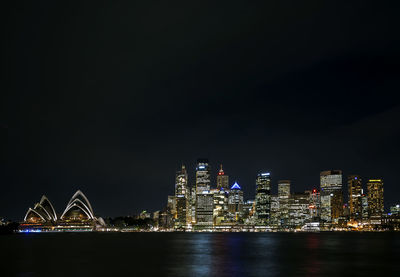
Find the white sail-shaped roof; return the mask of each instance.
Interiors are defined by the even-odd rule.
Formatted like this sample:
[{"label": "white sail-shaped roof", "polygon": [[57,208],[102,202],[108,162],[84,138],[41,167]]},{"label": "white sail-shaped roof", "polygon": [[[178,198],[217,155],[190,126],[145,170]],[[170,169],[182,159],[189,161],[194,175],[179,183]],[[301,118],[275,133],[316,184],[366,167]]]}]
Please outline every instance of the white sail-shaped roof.
[{"label": "white sail-shaped roof", "polygon": [[40,205],[44,208],[51,217],[53,221],[56,221],[57,219],[57,215],[53,206],[49,199],[44,195],[43,195],[40,201]]},{"label": "white sail-shaped roof", "polygon": [[30,207],[25,215],[24,220],[26,223],[29,214],[32,213],[33,213],[40,217],[44,222],[47,221],[43,215],[41,213],[34,209],[31,208]]},{"label": "white sail-shaped roof", "polygon": [[64,219],[65,215],[73,208],[77,208],[81,210],[86,214],[89,219],[95,219],[92,207],[89,201],[85,195],[79,190],[72,196],[72,197],[63,213],[60,219]]},{"label": "white sail-shaped roof", "polygon": [[33,209],[29,208],[26,214],[25,213],[24,221],[26,221],[30,213],[34,213],[37,216],[44,222],[48,222],[53,221],[54,223],[57,219],[57,216],[55,211],[51,203],[48,198],[44,195],[43,195],[40,201],[40,202],[35,204]]}]

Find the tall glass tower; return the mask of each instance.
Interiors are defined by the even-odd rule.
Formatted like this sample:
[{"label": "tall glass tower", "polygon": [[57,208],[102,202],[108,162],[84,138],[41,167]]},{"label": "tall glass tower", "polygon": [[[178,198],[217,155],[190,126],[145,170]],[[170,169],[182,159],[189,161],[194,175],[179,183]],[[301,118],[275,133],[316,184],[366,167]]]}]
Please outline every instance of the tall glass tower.
[{"label": "tall glass tower", "polygon": [[278,199],[279,205],[280,225],[282,226],[286,226],[288,225],[289,215],[289,207],[290,189],[291,181],[289,180],[280,180],[278,183]]},{"label": "tall glass tower", "polygon": [[176,205],[175,228],[183,228],[185,227],[187,222],[188,202],[188,177],[185,166],[183,164],[181,170],[176,172],[175,196]]},{"label": "tall glass tower", "polygon": [[329,170],[327,171],[322,171],[320,174],[320,179],[321,211],[321,219],[327,223],[336,222],[341,215],[342,215],[343,203],[342,178],[342,170]]},{"label": "tall glass tower", "polygon": [[382,216],[382,215],[384,211],[384,198],[383,191],[384,193],[383,184],[383,180],[381,179],[370,179],[367,184],[368,196],[368,212],[370,217],[375,216]]},{"label": "tall glass tower", "polygon": [[348,176],[348,196],[349,208],[350,218],[353,219],[361,219],[362,215],[362,199],[361,201],[362,193],[362,180],[360,176],[358,175],[352,175]]},{"label": "tall glass tower", "polygon": [[217,189],[219,189],[220,191],[221,188],[225,190],[228,190],[229,188],[229,176],[225,174],[221,163],[220,168],[220,169],[217,176]]},{"label": "tall glass tower", "polygon": [[209,191],[210,189],[210,180],[209,163],[207,159],[198,159],[196,169],[196,193],[199,194],[203,193],[203,191]]},{"label": "tall glass tower", "polygon": [[258,224],[267,224],[270,218],[271,198],[271,192],[270,194],[271,187],[271,183],[270,172],[262,173],[257,175],[256,182],[256,186],[255,209],[255,217]]}]

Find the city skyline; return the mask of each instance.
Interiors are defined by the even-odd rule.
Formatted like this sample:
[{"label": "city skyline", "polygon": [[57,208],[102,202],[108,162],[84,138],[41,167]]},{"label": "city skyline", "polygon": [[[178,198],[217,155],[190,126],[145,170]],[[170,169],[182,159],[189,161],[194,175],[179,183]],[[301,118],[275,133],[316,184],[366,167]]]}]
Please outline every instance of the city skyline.
[{"label": "city skyline", "polygon": [[[255,191],[257,187],[257,179],[261,176],[265,176],[269,178],[270,195],[279,195],[280,187],[281,185],[288,184],[288,189],[289,193],[299,193],[305,191],[317,189],[319,192],[323,186],[322,175],[333,172],[334,173],[340,174],[340,186],[342,197],[342,205],[348,205],[350,212],[353,200],[351,200],[351,189],[350,180],[357,180],[360,192],[365,195],[368,193],[368,184],[375,181],[383,182],[384,178],[375,176],[374,178],[363,178],[362,176],[353,174],[346,175],[340,170],[335,170],[324,170],[320,172],[319,179],[319,183],[313,186],[306,187],[304,190],[300,189],[296,189],[296,187],[292,180],[287,179],[285,180],[273,178],[273,172],[266,170],[259,170],[255,177],[254,184],[251,185]],[[228,191],[233,186],[238,185],[242,191],[251,190],[249,186],[245,185],[236,178],[230,181],[228,173],[223,168],[223,164],[219,164],[219,169],[216,175],[212,174],[211,167],[208,159],[197,159],[202,161],[206,161],[208,174],[207,178],[209,182],[207,186],[204,190],[208,191],[222,188]],[[185,164],[182,164],[180,170],[176,171],[174,187],[173,191],[175,195],[186,195],[192,188],[196,191],[197,186],[196,177],[198,170],[194,170],[192,173],[193,177],[191,182],[189,176],[191,176]],[[254,191],[249,191],[244,199],[245,200],[255,200],[255,195]],[[225,181],[226,186],[222,187],[218,185],[218,178],[222,177],[227,177]],[[143,207],[131,214],[137,214],[144,210],[150,210],[146,207]],[[395,201],[394,203],[383,203],[386,209],[399,201]],[[204,169],[202,165],[200,170]],[[197,163],[196,169],[199,167]],[[331,194],[329,190],[327,194]]]},{"label": "city skyline", "polygon": [[[208,162],[209,184],[206,190],[214,189],[218,188],[218,177],[221,177],[220,173],[222,172],[228,178],[229,182],[227,183],[229,188],[235,183],[239,183],[244,195],[244,200],[254,200],[256,184],[256,179],[259,174],[267,171],[271,179],[271,195],[277,195],[279,183],[286,180],[283,178],[275,178],[273,172],[268,170],[258,170],[254,175],[254,179],[252,184],[246,184],[239,178],[232,177],[232,172],[226,170],[226,168],[222,163],[214,166],[214,171],[212,164],[206,159],[200,159]],[[369,180],[378,179],[385,180],[382,177],[371,174],[369,178],[353,173],[346,174],[346,172],[342,173],[342,170],[332,170],[341,172],[342,176],[342,187],[343,201],[349,202],[349,193],[348,177],[357,176],[361,179],[362,188],[365,194],[367,193],[367,184]],[[293,179],[287,179],[290,184],[290,191],[293,193],[298,193],[314,189],[320,189],[321,183],[320,175],[316,174],[317,181],[316,184],[308,186],[297,186]],[[197,165],[193,163],[191,172],[185,164],[181,164],[181,171],[184,166],[188,191],[192,188],[196,188],[196,169]],[[111,217],[123,215],[126,216],[138,214],[143,210],[156,211],[162,209],[164,203],[159,203],[153,207],[146,206],[140,207],[125,214],[118,213],[112,214],[104,213],[104,216]],[[398,196],[392,196],[393,202],[388,201],[386,197],[384,199],[385,212],[392,206],[398,203]],[[168,192],[166,195],[173,195],[176,189],[171,187],[171,180],[170,182]],[[16,218],[9,217],[6,215],[1,215],[5,218],[18,221],[18,217]],[[129,206],[130,202],[128,201],[121,206]],[[79,190],[83,186],[75,185],[76,189]],[[328,171],[325,170],[321,170],[320,174]],[[385,195],[386,193],[386,182],[385,184]],[[47,195],[46,193],[42,193],[43,195]],[[179,169],[175,172],[178,173]]]},{"label": "city skyline", "polygon": [[[226,168],[222,163],[214,166],[210,163],[208,159],[199,159],[207,162],[208,175],[209,182],[206,190],[214,189],[218,189],[218,178],[221,178],[221,174],[229,179],[227,183],[229,188],[236,183],[239,183],[245,200],[254,200],[257,177],[260,173],[267,172],[271,179],[271,195],[278,195],[278,189],[280,181],[285,181],[290,182],[290,193],[301,193],[308,190],[318,189],[319,190],[321,186],[321,176],[317,174],[314,178],[318,178],[317,184],[308,186],[301,186],[297,187],[295,182],[291,179],[274,178],[273,172],[266,170],[257,170],[254,176],[253,184],[246,184],[242,182],[240,178],[236,178],[232,177],[232,172],[226,170]],[[342,177],[342,188],[343,204],[348,204],[350,210],[350,202],[348,178],[356,176],[361,179],[361,185],[365,195],[367,193],[367,185],[369,180],[378,179],[384,180],[384,178],[371,174],[369,178],[353,173],[346,174],[341,171],[336,169],[335,171],[339,171]],[[196,168],[199,166],[193,163],[191,172],[186,165],[182,163],[181,165],[181,169],[176,171],[176,174],[182,170],[184,170],[187,189],[196,188]],[[154,211],[161,210],[164,203],[162,201],[153,207],[146,206],[140,207],[125,214],[117,213],[113,214],[103,213],[105,217],[126,216],[139,214],[142,210]],[[397,204],[398,200],[397,196],[391,196],[394,201],[389,202],[385,196],[384,201],[385,212],[387,212],[390,207]],[[176,188],[169,187],[167,195],[174,195]],[[19,217],[13,218],[2,214],[3,218],[19,221]],[[129,206],[130,202],[128,201],[121,206]],[[323,170],[318,173],[322,174],[330,171]],[[76,190],[80,190],[81,186],[76,186]],[[172,184],[170,180],[170,185]],[[46,193],[41,194],[46,195]]]},{"label": "city skyline", "polygon": [[81,232],[94,231],[112,232],[153,231],[221,232],[298,231],[314,232],[325,231],[377,231],[398,230],[399,216],[398,208],[399,204],[384,208],[384,182],[382,178],[367,179],[364,184],[360,175],[349,175],[347,179],[348,187],[343,186],[343,173],[340,169],[320,171],[320,185],[303,191],[296,190],[290,180],[277,180],[277,193],[274,192],[271,172],[262,172],[257,174],[255,181],[254,198],[245,200],[242,186],[236,180],[229,186],[229,176],[221,164],[216,177],[216,186],[212,185],[209,159],[197,159],[194,184],[189,184],[187,167],[183,163],[175,175],[174,193],[166,197],[166,204],[156,211],[148,210],[145,206],[140,213],[105,219],[95,213],[87,197],[79,190],[73,195],[63,213],[57,213],[47,196],[43,195],[41,200],[28,209],[19,227],[19,232],[66,232],[77,231]]}]

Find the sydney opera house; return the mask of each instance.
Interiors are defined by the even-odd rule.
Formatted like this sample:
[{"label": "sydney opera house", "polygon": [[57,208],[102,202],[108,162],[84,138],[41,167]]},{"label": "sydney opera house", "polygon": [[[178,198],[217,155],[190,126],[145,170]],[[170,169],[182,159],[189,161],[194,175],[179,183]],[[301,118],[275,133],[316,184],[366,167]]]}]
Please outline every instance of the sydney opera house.
[{"label": "sydney opera house", "polygon": [[94,231],[105,226],[104,220],[100,217],[96,218],[94,214],[92,206],[86,196],[79,190],[71,198],[62,214],[58,216],[52,204],[48,198],[43,195],[39,203],[36,203],[33,208],[29,208],[25,215],[24,220],[20,225],[20,232],[39,232],[46,231],[50,232],[52,231],[56,232],[69,231]]}]

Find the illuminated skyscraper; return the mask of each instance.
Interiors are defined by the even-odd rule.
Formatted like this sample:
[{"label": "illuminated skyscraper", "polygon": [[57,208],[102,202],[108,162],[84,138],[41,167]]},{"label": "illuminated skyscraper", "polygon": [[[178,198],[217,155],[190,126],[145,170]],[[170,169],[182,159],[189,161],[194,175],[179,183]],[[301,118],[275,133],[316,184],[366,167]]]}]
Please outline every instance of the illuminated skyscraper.
[{"label": "illuminated skyscraper", "polygon": [[320,176],[321,200],[321,219],[328,223],[334,222],[335,224],[342,213],[343,203],[342,178],[342,171],[338,170],[330,170],[321,172]]},{"label": "illuminated skyscraper", "polygon": [[237,182],[235,182],[231,187],[229,192],[228,203],[228,209],[229,213],[233,218],[236,222],[238,220],[243,211],[243,202],[244,204],[243,197],[243,192],[241,188]]},{"label": "illuminated skyscraper", "polygon": [[189,202],[188,219],[187,223],[193,225],[196,223],[196,195],[197,197],[196,191],[196,187],[194,186],[192,186],[189,191],[190,191],[189,197],[188,198]]},{"label": "illuminated skyscraper", "polygon": [[170,214],[175,220],[176,216],[176,197],[173,195],[169,195],[168,197],[167,208],[167,212],[170,213]]},{"label": "illuminated skyscraper", "polygon": [[186,225],[188,214],[187,215],[188,209],[188,176],[184,165],[183,164],[181,170],[176,173],[175,195],[176,207],[176,211],[175,228],[184,228]]},{"label": "illuminated skyscraper", "polygon": [[362,192],[361,201],[361,207],[362,205],[361,212],[362,210],[361,215],[363,221],[367,221],[369,217],[368,210],[368,199],[367,195]]},{"label": "illuminated skyscraper", "polygon": [[361,219],[362,217],[362,203],[361,199],[362,195],[362,181],[360,176],[358,175],[352,175],[348,176],[348,195],[350,219]]},{"label": "illuminated skyscraper", "polygon": [[382,215],[384,211],[384,197],[383,180],[381,179],[370,179],[367,184],[368,196],[368,204],[369,216],[382,216]]},{"label": "illuminated skyscraper", "polygon": [[321,198],[320,193],[317,189],[313,189],[310,193],[310,203],[309,208],[311,219],[314,221],[318,221],[320,218],[321,202]]},{"label": "illuminated skyscraper", "polygon": [[309,203],[310,205],[309,198],[309,193],[294,193],[290,195],[289,202],[289,226],[292,228],[299,228],[303,226],[311,217],[309,211]]},{"label": "illuminated skyscraper", "polygon": [[222,163],[220,166],[220,169],[217,176],[217,189],[221,189],[222,187],[226,192],[229,188],[229,176],[224,173],[222,166]]},{"label": "illuminated skyscraper", "polygon": [[197,163],[196,172],[196,194],[200,194],[204,191],[209,191],[210,189],[210,179],[209,164],[207,159],[198,159]]},{"label": "illuminated skyscraper", "polygon": [[208,226],[213,224],[213,206],[214,202],[213,195],[210,191],[210,179],[209,164],[207,159],[198,159],[197,163],[196,172],[196,212],[195,210],[196,224],[198,226]]},{"label": "illuminated skyscraper", "polygon": [[269,171],[266,173],[261,173],[257,175],[256,182],[256,186],[255,209],[255,217],[258,224],[267,224],[270,218],[270,209],[271,201],[270,196],[271,198],[270,192],[271,180]]},{"label": "illuminated skyscraper", "polygon": [[289,212],[289,208],[290,188],[290,184],[291,184],[290,180],[280,180],[278,183],[278,192],[279,210],[280,224],[283,228],[284,227],[288,226]]},{"label": "illuminated skyscraper", "polygon": [[213,217],[214,225],[221,225],[221,223],[223,223],[227,220],[228,206],[228,192],[221,188],[222,189],[216,189],[214,193],[213,194],[214,204],[213,213]]},{"label": "illuminated skyscraper", "polygon": [[196,226],[201,227],[199,228],[206,227],[212,227],[213,223],[214,198],[213,194],[209,191],[204,190],[201,194],[197,193],[196,208]]},{"label": "illuminated skyscraper", "polygon": [[269,224],[271,227],[278,228],[280,225],[280,214],[279,197],[276,195],[271,195],[271,202],[270,217]]}]

